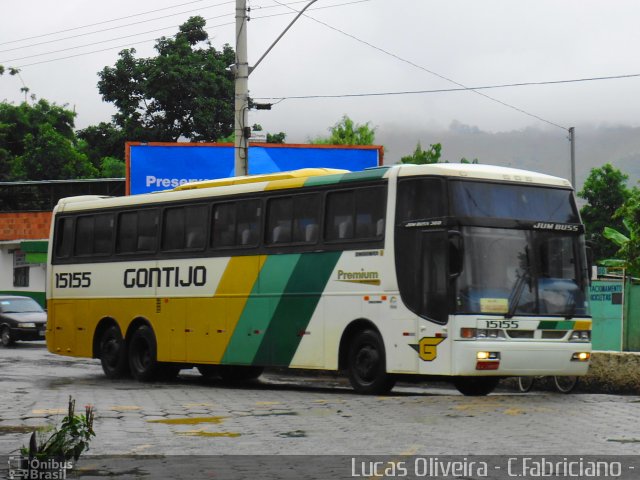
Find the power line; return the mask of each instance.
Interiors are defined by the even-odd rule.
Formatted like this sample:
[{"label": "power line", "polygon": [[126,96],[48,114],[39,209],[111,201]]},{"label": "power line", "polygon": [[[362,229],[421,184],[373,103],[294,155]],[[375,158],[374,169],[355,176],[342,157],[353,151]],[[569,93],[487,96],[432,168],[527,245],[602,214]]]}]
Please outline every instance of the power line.
[{"label": "power line", "polygon": [[[127,48],[134,45],[138,45],[158,40],[156,38],[149,38],[147,39],[123,45],[109,47],[71,55],[20,65],[15,68],[24,68],[32,66],[75,58],[96,53],[100,53],[111,50],[123,48]],[[49,55],[82,48],[95,45],[146,34],[165,30],[171,28],[175,28],[180,26],[175,26],[148,31],[111,39],[48,52],[44,53],[7,60],[0,61],[0,63],[4,63],[36,57]],[[370,1],[372,0],[354,0],[354,1],[314,8],[311,10],[318,10],[338,7],[356,4]],[[279,16],[292,15],[292,12],[281,13],[252,17],[252,20],[257,20]],[[204,30],[208,31],[225,26],[234,25],[234,21],[211,26]],[[227,14],[205,19],[210,20],[227,16],[231,16],[235,14]],[[307,0],[300,0],[302,1],[291,2],[291,4],[302,3]],[[272,8],[275,6],[266,6],[261,8]],[[281,4],[281,6],[287,6],[290,4]],[[291,9],[295,12],[295,9]]]},{"label": "power line", "polygon": [[[461,87],[461,89],[470,91],[482,96],[492,101],[524,114],[543,122],[566,131],[569,129],[558,124],[503,101],[473,89],[463,84],[404,58],[398,55],[370,43],[331,25],[316,19],[304,13],[305,17],[328,28],[370,47],[378,51],[426,72],[437,77]],[[272,1],[295,11],[295,9],[284,4],[277,0]]]},{"label": "power line", "polygon": [[[0,43],[2,45],[10,44],[44,37],[68,32],[105,24],[136,17],[167,10],[205,1],[206,0],[194,0],[189,2],[178,4],[168,7],[151,10],[117,18],[80,26],[70,28],[33,36]],[[221,5],[227,3],[232,3],[235,1],[233,0],[219,4]]]},{"label": "power line", "polygon": [[[233,0],[208,6],[204,6],[197,9],[180,12],[153,18],[107,28],[78,34],[51,40],[44,41],[3,50],[0,50],[1,53],[24,49],[47,44],[59,42],[72,39],[96,34],[137,25],[163,19],[200,11],[205,9],[214,8],[231,3],[236,0]],[[140,34],[145,34],[160,30],[160,29],[139,33]],[[118,37],[117,39],[128,38],[126,37]],[[175,27],[166,27],[170,29]],[[29,57],[21,57],[25,59]]]},{"label": "power line", "polygon": [[[102,44],[124,39],[157,32],[164,31],[171,28],[172,29],[179,26],[174,26],[172,27],[165,27],[161,28],[113,38],[94,42],[77,46],[69,47],[37,54],[34,54],[0,61],[0,63],[6,63],[49,55],[91,46]],[[224,14],[208,18],[206,20],[211,20],[235,15],[233,14]],[[148,39],[144,42],[155,40],[157,39]],[[120,47],[111,47],[114,48],[122,48]]]},{"label": "power line", "polygon": [[317,99],[344,98],[381,96],[389,96],[440,93],[481,90],[529,86],[552,85],[584,82],[634,78],[640,77],[640,73],[636,74],[631,74],[573,79],[548,81],[531,82],[527,82],[481,86],[466,87],[443,89],[417,90],[407,91],[379,92],[344,94],[329,94],[311,95],[289,96],[261,97],[252,97],[256,100],[276,100]]}]

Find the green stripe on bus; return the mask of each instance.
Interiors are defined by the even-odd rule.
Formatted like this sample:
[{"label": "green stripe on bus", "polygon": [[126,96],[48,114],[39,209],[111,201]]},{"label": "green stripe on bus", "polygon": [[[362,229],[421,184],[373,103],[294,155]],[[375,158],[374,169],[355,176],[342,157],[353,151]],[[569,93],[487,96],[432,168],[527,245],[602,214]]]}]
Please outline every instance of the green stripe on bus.
[{"label": "green stripe on bus", "polygon": [[334,174],[332,175],[309,177],[307,178],[304,184],[305,187],[326,185],[339,183],[344,175],[345,174]]},{"label": "green stripe on bus", "polygon": [[247,365],[251,364],[258,350],[281,297],[300,258],[300,253],[291,255],[272,255],[268,256],[260,272],[249,297],[237,323],[236,327],[226,348],[221,363],[226,364],[236,364]]},{"label": "green stripe on bus", "polygon": [[257,365],[267,365],[288,366],[291,362],[313,315],[331,274],[342,252],[304,253],[293,271],[280,302],[275,311],[262,343],[253,361]]},{"label": "green stripe on bus", "polygon": [[361,171],[344,174],[341,180],[341,183],[345,182],[375,180],[380,179],[387,173],[388,167],[379,167]]},{"label": "green stripe on bus", "polygon": [[538,327],[539,330],[569,330],[573,329],[574,323],[573,321],[540,321]]}]

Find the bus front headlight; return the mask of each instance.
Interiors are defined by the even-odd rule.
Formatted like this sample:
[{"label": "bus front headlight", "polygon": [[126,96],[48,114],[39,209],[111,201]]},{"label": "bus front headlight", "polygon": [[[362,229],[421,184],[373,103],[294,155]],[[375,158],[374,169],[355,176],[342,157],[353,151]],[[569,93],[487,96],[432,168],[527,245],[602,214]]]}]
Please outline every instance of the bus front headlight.
[{"label": "bus front headlight", "polygon": [[573,331],[569,339],[569,341],[576,342],[590,342],[591,340],[591,331],[587,330],[576,330],[574,331]]}]

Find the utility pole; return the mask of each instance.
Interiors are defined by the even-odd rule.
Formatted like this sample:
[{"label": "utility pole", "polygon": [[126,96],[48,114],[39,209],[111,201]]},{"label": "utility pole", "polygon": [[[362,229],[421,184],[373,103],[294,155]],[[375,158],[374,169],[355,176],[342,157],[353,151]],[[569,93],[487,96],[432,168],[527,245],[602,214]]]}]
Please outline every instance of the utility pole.
[{"label": "utility pole", "polygon": [[575,156],[575,127],[571,127],[567,130],[569,131],[570,151],[571,173],[571,181],[573,188],[577,191],[576,179]]},{"label": "utility pole", "polygon": [[248,80],[249,72],[247,46],[247,17],[246,0],[236,0],[236,44],[235,85],[235,152],[234,175],[239,176],[248,175],[248,149],[250,132],[250,128],[248,124]]},{"label": "utility pole", "polygon": [[249,138],[251,134],[251,128],[249,124],[248,112],[249,108],[248,83],[249,74],[256,68],[284,35],[298,19],[316,0],[311,0],[297,15],[260,58],[252,68],[248,67],[247,38],[247,25],[248,21],[246,4],[246,0],[236,0],[236,62],[232,70],[235,75],[235,155],[234,172],[235,176],[248,175]]}]

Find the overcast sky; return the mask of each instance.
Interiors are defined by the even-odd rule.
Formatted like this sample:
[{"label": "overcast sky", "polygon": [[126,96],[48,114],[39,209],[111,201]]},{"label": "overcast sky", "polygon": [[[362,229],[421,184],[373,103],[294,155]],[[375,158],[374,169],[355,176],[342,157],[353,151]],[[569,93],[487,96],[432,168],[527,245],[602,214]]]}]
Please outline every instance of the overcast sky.
[{"label": "overcast sky", "polygon": [[[640,42],[640,2],[629,0],[364,0],[318,0],[307,14],[345,33],[339,32],[305,17],[300,19],[249,78],[251,97],[274,97],[374,93],[460,88],[442,76],[469,87],[529,82],[555,81],[640,73],[638,49]],[[119,49],[135,46],[139,56],[153,56],[154,38],[176,34],[177,26],[194,14],[206,18],[212,45],[234,44],[234,1],[214,0],[112,0],[108,2],[31,0],[4,1],[0,23],[0,65],[20,67],[22,79],[35,95],[76,109],[78,128],[109,120],[114,108],[102,102],[96,87],[98,70],[115,63]],[[361,123],[369,121],[384,134],[395,128],[414,131],[448,129],[453,122],[474,126],[486,132],[500,132],[535,127],[565,136],[562,126],[640,126],[640,77],[631,78],[567,84],[505,88],[481,91],[514,109],[470,91],[312,100],[284,100],[270,111],[250,112],[250,121],[260,123],[269,132],[286,131],[290,142],[304,142],[307,138],[324,134],[344,113]],[[250,65],[254,63],[294,16],[271,16],[291,11],[272,0],[249,0],[252,18],[248,27]],[[6,75],[0,78],[0,100],[21,101],[20,79]],[[31,64],[87,52],[94,53],[46,63]],[[307,2],[294,2],[291,7],[300,8]],[[71,29],[56,35],[40,35]],[[129,19],[107,22],[125,16]],[[105,21],[87,28],[76,28]]]}]

